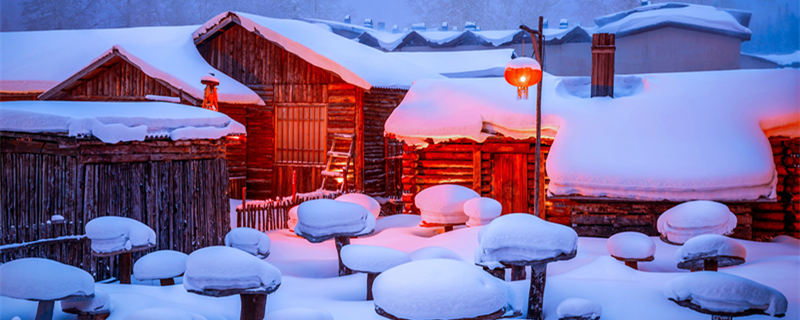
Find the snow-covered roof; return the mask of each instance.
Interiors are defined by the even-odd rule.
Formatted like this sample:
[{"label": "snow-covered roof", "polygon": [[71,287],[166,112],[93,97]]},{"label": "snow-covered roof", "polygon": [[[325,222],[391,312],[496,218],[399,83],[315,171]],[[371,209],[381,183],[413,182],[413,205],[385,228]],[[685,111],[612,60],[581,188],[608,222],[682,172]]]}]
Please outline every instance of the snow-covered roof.
[{"label": "snow-covered roof", "polygon": [[251,90],[242,84],[210,66],[197,50],[190,35],[198,26],[171,26],[104,29],[0,32],[0,78],[0,91],[11,92],[26,92],[45,91],[74,75],[94,62],[108,55],[116,45],[119,53],[138,66],[146,74],[184,91],[202,102],[205,85],[200,83],[200,79],[211,72],[221,81],[218,87],[218,101],[225,103],[254,104],[263,105],[263,100]]},{"label": "snow-covered roof", "polygon": [[743,40],[750,40],[751,32],[746,25],[750,15],[742,11],[731,12],[710,6],[671,2],[648,5],[596,18],[595,19],[598,28],[593,31],[597,33],[614,33],[618,37],[634,34],[663,27],[670,26],[721,34],[739,38]]},{"label": "snow-covered roof", "polygon": [[374,87],[385,88],[408,88],[415,80],[427,78],[443,78],[439,74],[407,61],[334,34],[316,24],[298,20],[270,18],[247,13],[227,11],[217,15],[195,31],[193,35],[195,41],[200,41],[217,32],[218,28],[232,23],[236,23],[266,39],[276,43],[290,52],[318,67],[329,71],[341,77],[344,81],[365,89]]},{"label": "snow-covered roof", "polygon": [[61,101],[11,101],[0,103],[0,131],[66,133],[70,136],[93,136],[107,143],[115,143],[121,141],[140,141],[152,137],[168,137],[173,140],[196,139],[217,139],[226,135],[245,134],[245,127],[224,114],[197,107],[163,102],[113,102]]},{"label": "snow-covered roof", "polygon": [[448,77],[498,77],[503,76],[505,70],[505,66],[512,58],[514,50],[508,49],[477,50],[471,51],[434,51],[412,52],[393,52],[388,54],[410,60],[429,69]]},{"label": "snow-covered roof", "polygon": [[795,68],[800,67],[800,49],[791,53],[783,54],[748,54],[750,55],[764,59],[775,63],[781,67],[793,67]]},{"label": "snow-covered roof", "polygon": [[[800,136],[800,113],[798,91],[800,84],[800,69],[740,70],[653,74],[624,77],[616,79],[615,98],[587,98],[588,82],[584,78],[543,76],[542,117],[543,136],[555,138],[547,160],[547,171],[551,181],[548,189],[555,195],[580,194],[590,196],[684,200],[702,198],[721,200],[750,199],[774,196],[775,170],[771,149],[765,135]],[[437,142],[465,137],[480,142],[497,132],[515,138],[535,137],[535,91],[532,87],[530,100],[516,100],[516,89],[500,78],[423,80],[417,82],[387,120],[385,130],[411,144],[425,146],[427,139]]]}]

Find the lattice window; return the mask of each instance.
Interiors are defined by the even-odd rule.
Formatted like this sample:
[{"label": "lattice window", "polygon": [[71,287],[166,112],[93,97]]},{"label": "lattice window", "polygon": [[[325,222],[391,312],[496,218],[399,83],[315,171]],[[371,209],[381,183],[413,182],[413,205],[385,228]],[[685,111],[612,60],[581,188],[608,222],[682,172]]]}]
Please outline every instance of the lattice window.
[{"label": "lattice window", "polygon": [[277,104],[275,110],[275,136],[276,152],[275,159],[276,163],[291,164],[325,164],[326,132],[327,125],[326,120],[326,104]]}]

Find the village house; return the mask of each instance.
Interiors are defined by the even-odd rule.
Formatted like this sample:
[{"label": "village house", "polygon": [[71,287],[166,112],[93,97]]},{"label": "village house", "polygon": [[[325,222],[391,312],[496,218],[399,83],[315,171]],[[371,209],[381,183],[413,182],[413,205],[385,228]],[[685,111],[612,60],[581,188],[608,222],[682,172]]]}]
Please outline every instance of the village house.
[{"label": "village house", "polygon": [[387,194],[387,181],[393,181],[393,169],[387,167],[386,159],[395,156],[385,141],[383,123],[401,100],[414,80],[426,78],[443,78],[437,73],[428,71],[410,61],[393,56],[336,35],[317,25],[302,21],[270,18],[240,12],[224,12],[213,18],[195,32],[193,37],[199,51],[211,65],[252,89],[263,99],[264,107],[247,112],[248,146],[248,195],[258,199],[316,190],[323,186],[333,190],[341,188],[346,181],[346,189],[363,191],[373,195]]}]

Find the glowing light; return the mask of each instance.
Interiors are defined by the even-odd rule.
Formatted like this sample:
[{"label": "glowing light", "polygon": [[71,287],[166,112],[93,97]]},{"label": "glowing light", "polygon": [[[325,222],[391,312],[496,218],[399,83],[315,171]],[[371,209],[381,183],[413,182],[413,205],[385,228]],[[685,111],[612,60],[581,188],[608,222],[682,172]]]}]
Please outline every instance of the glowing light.
[{"label": "glowing light", "polygon": [[507,64],[504,75],[507,82],[518,88],[518,98],[523,99],[527,99],[528,95],[528,87],[535,85],[541,80],[542,72],[540,64],[534,59],[527,57],[520,57],[512,60]]}]

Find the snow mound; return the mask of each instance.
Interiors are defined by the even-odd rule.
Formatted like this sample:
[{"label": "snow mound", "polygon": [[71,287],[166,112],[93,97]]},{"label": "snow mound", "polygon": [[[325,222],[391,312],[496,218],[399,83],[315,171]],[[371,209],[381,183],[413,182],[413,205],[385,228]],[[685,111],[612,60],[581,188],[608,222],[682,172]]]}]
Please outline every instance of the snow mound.
[{"label": "snow mound", "polygon": [[444,259],[461,260],[461,258],[458,254],[451,250],[443,247],[435,246],[431,246],[418,249],[414,251],[409,254],[411,259],[415,260],[434,259]]},{"label": "snow mound", "polygon": [[101,254],[110,254],[121,251],[127,251],[133,248],[142,248],[156,245],[156,235],[153,229],[146,225],[136,220],[127,217],[111,216],[104,216],[90,220],[85,226],[86,235],[91,241],[91,245],[92,251]]},{"label": "snow mound", "polygon": [[241,227],[230,230],[226,235],[224,241],[226,246],[239,249],[251,254],[261,259],[266,258],[270,252],[270,238],[263,232],[252,228]]},{"label": "snow mound", "polygon": [[255,257],[241,250],[222,246],[211,246],[194,251],[189,256],[186,263],[186,272],[184,276],[183,284],[187,291],[202,294],[210,293],[220,296],[238,294],[242,292],[261,293],[270,293],[276,290],[281,282],[281,274],[279,270],[270,264]]},{"label": "snow mound", "polygon": [[140,310],[129,314],[124,320],[207,320],[204,316],[177,308],[160,307],[158,308],[149,308]]},{"label": "snow mound", "polygon": [[628,259],[645,259],[653,257],[655,252],[655,244],[653,240],[645,234],[638,232],[622,232],[613,235],[607,239],[606,246],[609,254],[617,258]]},{"label": "snow mound", "polygon": [[269,320],[334,320],[333,316],[328,312],[324,311],[305,308],[288,308],[284,309],[278,310],[269,313],[266,319]]},{"label": "snow mound", "polygon": [[703,200],[697,200],[682,203],[669,209],[659,216],[657,223],[657,228],[662,237],[671,242],[681,244],[693,237],[703,234],[730,234],[737,225],[737,218],[729,209],[726,205],[718,202]]},{"label": "snow mound", "polygon": [[600,318],[602,310],[601,306],[593,301],[581,298],[567,298],[558,305],[556,312],[559,318],[578,318],[596,320]]},{"label": "snow mound", "polygon": [[507,286],[504,282],[491,276],[480,268],[465,262],[446,259],[431,259],[410,262],[385,271],[376,278],[373,289],[375,307],[398,318],[409,319],[454,319],[469,318],[491,314],[507,307],[510,299]]},{"label": "snow mound", "polygon": [[375,223],[375,217],[370,213],[363,206],[353,203],[328,199],[316,199],[301,203],[297,209],[298,217],[298,222],[294,230],[296,234],[313,242],[320,242],[339,235],[354,236],[369,234],[374,229]]},{"label": "snow mound", "polygon": [[502,206],[499,202],[491,198],[482,197],[478,198],[473,198],[464,202],[463,209],[464,213],[469,217],[466,223],[469,227],[485,225],[489,223],[494,219],[500,216],[502,210]]},{"label": "snow mound", "polygon": [[158,250],[150,253],[138,259],[133,266],[134,277],[138,280],[149,280],[166,279],[181,276],[185,272],[188,255],[179,251],[169,250]]},{"label": "snow mound", "polygon": [[335,200],[348,202],[358,204],[362,206],[370,212],[376,218],[380,217],[381,208],[380,204],[373,198],[365,194],[357,193],[347,193],[335,198]]},{"label": "snow mound", "polygon": [[415,205],[420,209],[422,221],[429,223],[454,224],[465,223],[468,219],[464,212],[464,203],[470,199],[480,197],[480,195],[471,189],[459,185],[449,184],[443,184],[430,187],[423,190],[417,194],[414,200]]},{"label": "snow mound", "polygon": [[479,244],[476,252],[475,263],[494,269],[502,266],[502,262],[531,261],[551,259],[561,255],[568,255],[574,253],[577,248],[577,233],[569,227],[545,221],[531,214],[515,213],[499,217],[486,226],[479,232]]},{"label": "snow mound", "polygon": [[65,133],[74,137],[92,136],[106,143],[116,143],[122,141],[143,141],[147,138],[162,138],[167,137],[173,140],[204,139],[218,139],[227,135],[246,134],[245,127],[224,114],[206,109],[166,102],[106,102],[84,101],[9,101],[0,103],[0,130],[22,132],[42,132]]},{"label": "snow mound", "polygon": [[292,232],[294,232],[295,227],[297,223],[297,213],[299,206],[300,205],[296,205],[296,206],[291,207],[288,213],[287,228]]},{"label": "snow mound", "polygon": [[747,254],[745,247],[738,240],[716,234],[704,234],[692,238],[688,240],[677,250],[676,255],[677,260],[682,261],[714,256],[723,256],[740,258],[744,260]]},{"label": "snow mound", "polygon": [[51,260],[40,258],[21,258],[0,265],[0,295],[13,298],[39,301],[58,300],[73,296],[90,296],[94,294],[94,279],[90,274],[81,269]]},{"label": "snow mound", "polygon": [[409,254],[399,250],[380,246],[364,245],[346,245],[341,250],[341,260],[347,267],[355,271],[369,273],[380,273],[391,268],[411,261]]},{"label": "snow mound", "polygon": [[668,282],[664,289],[664,295],[668,298],[678,301],[688,301],[710,311],[735,313],[753,309],[762,310],[769,315],[778,316],[785,314],[788,302],[783,294],[772,288],[751,280],[722,272],[700,271],[681,276]]},{"label": "snow mound", "polygon": [[[557,94],[564,96],[572,96],[586,99],[591,97],[591,77],[562,77],[558,82],[555,89]],[[644,82],[642,77],[634,75],[614,75],[614,98],[619,98],[639,94],[644,89]]]},{"label": "snow mound", "polygon": [[94,313],[92,314],[110,312],[111,307],[109,294],[101,290],[96,290],[93,297],[76,297],[65,299],[60,302],[62,311],[69,313],[77,313],[81,312],[88,313]]}]

